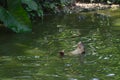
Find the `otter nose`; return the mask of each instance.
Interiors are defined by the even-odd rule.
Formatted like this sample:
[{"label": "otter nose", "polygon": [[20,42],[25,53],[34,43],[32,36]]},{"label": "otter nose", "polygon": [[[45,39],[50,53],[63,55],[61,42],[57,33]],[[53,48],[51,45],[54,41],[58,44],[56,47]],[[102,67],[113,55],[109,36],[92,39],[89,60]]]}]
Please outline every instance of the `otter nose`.
[{"label": "otter nose", "polygon": [[59,52],[60,57],[64,57],[64,50],[63,50]]}]

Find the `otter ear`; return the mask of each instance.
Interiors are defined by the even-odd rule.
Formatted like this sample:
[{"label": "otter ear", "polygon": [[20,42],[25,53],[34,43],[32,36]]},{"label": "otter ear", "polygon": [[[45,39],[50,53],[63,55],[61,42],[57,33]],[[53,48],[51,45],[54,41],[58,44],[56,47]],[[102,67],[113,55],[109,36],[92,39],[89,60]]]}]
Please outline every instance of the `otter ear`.
[{"label": "otter ear", "polygon": [[81,44],[83,43],[79,42],[77,45],[78,48],[81,48]]},{"label": "otter ear", "polygon": [[82,44],[81,40],[79,43],[78,41],[78,45]]}]

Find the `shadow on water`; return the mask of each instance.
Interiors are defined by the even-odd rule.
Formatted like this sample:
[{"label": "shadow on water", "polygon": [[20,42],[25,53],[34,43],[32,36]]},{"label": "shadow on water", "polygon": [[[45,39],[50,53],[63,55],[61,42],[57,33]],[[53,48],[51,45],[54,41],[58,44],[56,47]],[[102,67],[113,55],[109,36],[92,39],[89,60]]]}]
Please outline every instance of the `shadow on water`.
[{"label": "shadow on water", "polygon": [[[120,62],[119,64],[120,42],[120,36],[119,29],[120,31],[120,26],[119,22],[120,18],[119,10],[114,12],[112,11],[101,11],[85,13],[76,14],[53,16],[48,16],[44,17],[44,19],[42,23],[38,21],[39,22],[35,22],[32,33],[17,34],[11,33],[3,33],[3,31],[0,35],[0,56],[1,54],[0,61],[0,80],[118,80],[120,75],[119,70]],[[68,53],[76,48],[76,44],[80,41],[84,42],[86,54],[81,58],[77,56],[69,56],[66,54],[65,57],[61,58],[60,57],[58,53],[59,51],[64,50],[67,54]],[[83,64],[79,61],[82,60]]]}]

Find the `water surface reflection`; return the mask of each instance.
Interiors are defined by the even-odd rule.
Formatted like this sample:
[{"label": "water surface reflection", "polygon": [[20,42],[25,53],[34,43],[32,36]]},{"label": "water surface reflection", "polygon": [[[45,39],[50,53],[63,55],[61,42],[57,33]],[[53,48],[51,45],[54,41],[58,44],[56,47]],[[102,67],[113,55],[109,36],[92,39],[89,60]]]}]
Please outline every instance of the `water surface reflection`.
[{"label": "water surface reflection", "polygon": [[[120,17],[119,10],[115,12],[115,13],[111,11],[101,11],[86,13],[74,14],[62,16],[48,16],[44,18],[43,23],[40,23],[36,22],[33,28],[33,32],[32,33],[24,34],[16,34],[12,33],[8,35],[8,33],[4,33],[0,34],[0,56],[1,54],[0,61],[0,80],[118,80],[120,75],[119,74],[120,64],[119,60],[120,54],[119,56],[120,50],[120,42],[119,23],[116,23],[119,21]],[[67,56],[67,54],[64,58],[60,58],[59,54],[58,53],[59,51],[64,49],[66,54],[67,53],[75,49],[75,45],[80,41],[81,41],[85,44],[86,53],[84,57],[84,63],[80,63],[80,57],[78,56]],[[84,16],[84,18],[80,19],[80,16]],[[109,14],[111,16],[106,16]],[[115,22],[114,24],[111,22]]]}]

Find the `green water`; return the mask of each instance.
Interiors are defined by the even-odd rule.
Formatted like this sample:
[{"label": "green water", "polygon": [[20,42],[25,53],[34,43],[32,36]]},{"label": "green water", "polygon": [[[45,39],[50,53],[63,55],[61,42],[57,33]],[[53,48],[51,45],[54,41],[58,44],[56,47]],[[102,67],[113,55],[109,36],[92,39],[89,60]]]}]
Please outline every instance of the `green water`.
[{"label": "green water", "polygon": [[[38,21],[34,23],[33,31],[32,33],[20,34],[9,33],[4,32],[4,31],[0,33],[0,80],[119,80],[120,78],[120,45],[120,10],[113,11],[109,10],[104,10],[106,11],[101,11],[85,13],[74,14],[66,15],[62,15],[54,16],[56,15],[46,16],[44,17],[43,21]],[[71,51],[75,49],[75,47],[74,46],[80,41],[84,42],[86,53],[84,56],[84,60],[82,64],[79,56],[68,56],[66,55],[63,59],[59,56],[58,52],[65,49],[65,53],[69,53]]]}]

